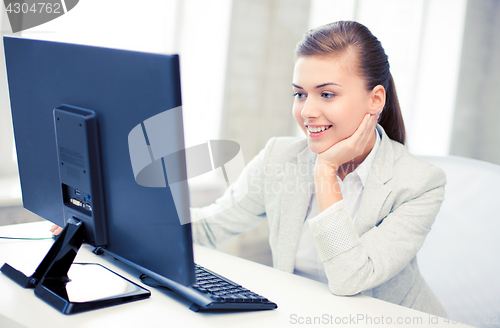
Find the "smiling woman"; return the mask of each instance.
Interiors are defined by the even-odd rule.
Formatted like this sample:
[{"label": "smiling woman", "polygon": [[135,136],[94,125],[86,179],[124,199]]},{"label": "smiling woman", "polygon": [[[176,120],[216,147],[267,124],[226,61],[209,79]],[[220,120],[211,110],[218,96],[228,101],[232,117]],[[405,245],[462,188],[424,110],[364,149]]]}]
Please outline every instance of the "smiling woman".
[{"label": "smiling woman", "polygon": [[[294,79],[299,77],[303,63],[307,58],[309,65],[316,65],[317,73],[322,72],[323,76],[316,74],[310,74],[317,79],[323,77],[345,82],[352,91],[348,95],[351,99],[353,94],[357,97],[364,94],[362,90],[366,91],[366,97],[371,92],[386,99],[376,99],[384,101],[383,110],[380,119],[380,123],[390,138],[404,144],[405,140],[405,129],[398,99],[387,56],[378,39],[362,24],[351,23],[339,24],[327,24],[316,29],[302,40],[297,46],[296,51],[297,60]],[[337,83],[322,83],[319,87],[329,85],[343,87]],[[382,86],[384,95],[379,94]],[[330,93],[332,97],[336,93]],[[351,128],[351,134],[355,131]],[[308,71],[309,67],[304,69]],[[358,104],[355,108],[359,108]]]},{"label": "smiling woman", "polygon": [[[405,130],[386,54],[380,43],[365,26],[353,21],[341,21],[310,30],[297,45],[295,66],[292,84],[295,95],[292,114],[306,137],[288,137],[272,138],[261,152],[247,166],[237,181],[213,205],[192,209],[193,239],[201,244],[216,245],[267,220],[270,232],[269,241],[272,251],[274,267],[327,283],[331,293],[338,295],[354,295],[360,293],[436,315],[447,316],[445,311],[419,272],[416,255],[432,225],[443,200],[445,179],[443,171],[411,155],[404,146]],[[244,190],[248,192],[239,203],[233,202]]]}]

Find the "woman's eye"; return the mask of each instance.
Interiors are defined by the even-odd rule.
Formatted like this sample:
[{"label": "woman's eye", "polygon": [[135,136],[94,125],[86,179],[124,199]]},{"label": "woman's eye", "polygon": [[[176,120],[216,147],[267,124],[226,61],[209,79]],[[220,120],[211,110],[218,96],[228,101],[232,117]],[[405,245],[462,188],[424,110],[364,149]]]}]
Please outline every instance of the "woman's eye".
[{"label": "woman's eye", "polygon": [[299,99],[301,99],[305,97],[306,95],[302,93],[297,92],[293,94],[293,96]]},{"label": "woman's eye", "polygon": [[322,95],[321,96],[326,99],[328,99],[334,97],[334,94],[332,93],[328,93],[324,92],[320,94]]}]

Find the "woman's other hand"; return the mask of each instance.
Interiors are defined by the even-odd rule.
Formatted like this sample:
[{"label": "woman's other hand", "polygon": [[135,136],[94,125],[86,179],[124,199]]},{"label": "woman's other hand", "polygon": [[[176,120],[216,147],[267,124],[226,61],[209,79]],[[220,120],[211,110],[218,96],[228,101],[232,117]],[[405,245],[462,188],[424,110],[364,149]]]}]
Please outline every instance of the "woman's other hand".
[{"label": "woman's other hand", "polygon": [[50,229],[50,230],[53,234],[57,236],[58,235],[62,232],[63,228],[60,227],[56,225],[52,225]]}]

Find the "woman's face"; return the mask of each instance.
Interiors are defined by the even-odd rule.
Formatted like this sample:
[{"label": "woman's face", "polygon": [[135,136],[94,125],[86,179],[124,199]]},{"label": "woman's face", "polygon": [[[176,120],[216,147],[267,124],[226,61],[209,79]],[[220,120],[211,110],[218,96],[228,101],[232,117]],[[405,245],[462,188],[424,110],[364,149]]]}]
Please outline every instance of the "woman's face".
[{"label": "woman's face", "polygon": [[294,70],[293,83],[294,96],[293,113],[295,119],[308,139],[309,148],[316,153],[322,153],[338,142],[351,136],[359,126],[364,116],[370,112],[371,92],[366,90],[364,80],[355,72],[355,64],[351,56],[347,55],[334,57],[330,56],[315,56],[299,57],[296,62]]}]

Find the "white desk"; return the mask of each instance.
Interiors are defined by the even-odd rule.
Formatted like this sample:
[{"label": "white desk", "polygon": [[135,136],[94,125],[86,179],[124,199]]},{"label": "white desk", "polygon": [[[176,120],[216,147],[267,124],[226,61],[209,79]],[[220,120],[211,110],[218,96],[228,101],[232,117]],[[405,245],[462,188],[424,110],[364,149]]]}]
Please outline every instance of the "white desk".
[{"label": "white desk", "polygon": [[[270,311],[262,311],[218,314],[210,313],[195,313],[188,309],[190,302],[172,292],[148,287],[152,294],[149,299],[73,315],[63,315],[35,296],[33,289],[24,289],[0,273],[0,328],[34,327],[87,327],[91,328],[136,327],[256,327],[336,326],[341,322],[359,327],[370,326],[382,327],[393,326],[423,327],[464,326],[459,324],[447,323],[442,319],[420,312],[365,296],[341,297],[334,296],[324,284],[200,246],[195,246],[195,261],[200,264],[270,299],[278,304],[278,309]],[[28,274],[28,269],[34,270],[52,243],[52,240],[31,241],[9,240],[0,239],[0,267],[5,261]],[[107,256],[98,256],[91,253],[92,247],[83,245],[75,261],[99,263],[139,284],[138,272]],[[23,237],[38,237],[49,236],[50,222],[32,223],[0,227],[0,236]],[[307,324],[308,320],[316,320],[317,325]],[[403,324],[397,324],[399,320],[403,320]]]}]

